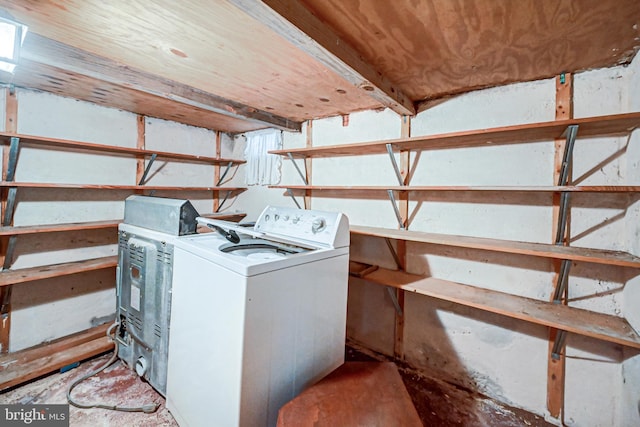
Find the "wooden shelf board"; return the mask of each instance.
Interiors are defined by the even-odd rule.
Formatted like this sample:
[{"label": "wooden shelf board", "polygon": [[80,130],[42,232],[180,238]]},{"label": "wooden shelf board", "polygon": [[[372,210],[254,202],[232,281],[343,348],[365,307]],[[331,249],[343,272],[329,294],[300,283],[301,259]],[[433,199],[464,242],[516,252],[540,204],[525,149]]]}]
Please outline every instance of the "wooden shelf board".
[{"label": "wooden shelf board", "polygon": [[245,160],[228,159],[166,152],[134,148],[98,144],[60,139],[28,135],[6,132],[0,132],[0,139],[3,144],[8,144],[11,137],[19,137],[21,143],[36,145],[45,145],[63,148],[67,148],[83,150],[99,151],[139,156],[150,156],[155,153],[158,158],[172,159],[193,162],[205,163],[217,165],[231,163],[236,164],[242,164],[246,162]]},{"label": "wooden shelf board", "polygon": [[[117,220],[70,223],[26,226],[6,227],[0,227],[0,236],[24,235],[29,234],[56,232],[62,232],[80,230],[105,229],[110,228],[116,228],[123,221],[120,219]],[[237,222],[246,217],[246,213],[213,213],[201,215],[206,217]]]},{"label": "wooden shelf board", "polygon": [[548,244],[503,240],[431,233],[415,231],[351,225],[350,231],[356,234],[441,245],[526,255],[557,259],[561,259],[636,268],[640,268],[640,258],[625,252],[598,249],[563,246]]},{"label": "wooden shelf board", "polygon": [[111,228],[116,228],[121,221],[122,220],[111,220],[109,221],[79,222],[77,223],[52,224],[46,225],[21,226],[11,227],[0,227],[0,236],[6,236],[32,234],[54,232],[60,232],[80,230],[102,229]]},{"label": "wooden shelf board", "polygon": [[302,191],[310,190],[315,191],[385,191],[389,190],[396,191],[421,192],[499,192],[542,193],[549,192],[553,193],[562,192],[615,193],[633,193],[640,192],[640,186],[330,186],[308,185],[273,185],[268,188],[273,188],[288,189]]},{"label": "wooden shelf board", "polygon": [[33,188],[49,188],[72,189],[88,189],[111,190],[142,190],[175,191],[243,191],[247,188],[239,187],[196,187],[174,186],[135,185],[119,185],[97,184],[80,184],[58,183],[42,183],[16,182],[0,181],[0,187]]},{"label": "wooden shelf board", "polygon": [[635,348],[640,349],[640,337],[623,318],[519,296],[444,280],[380,268],[363,275],[361,271],[367,268],[366,264],[350,262],[350,271],[368,281],[471,307],[517,319]]},{"label": "wooden shelf board", "polygon": [[91,329],[56,340],[52,342],[27,349],[0,356],[0,390],[6,389],[60,369],[73,363],[78,362],[108,351],[112,349],[114,345],[105,335],[109,325],[101,325]]},{"label": "wooden shelf board", "polygon": [[284,155],[290,153],[295,157],[320,157],[349,156],[369,154],[387,154],[386,144],[392,144],[395,151],[406,150],[425,150],[499,145],[543,141],[552,141],[557,138],[561,138],[568,125],[579,125],[578,138],[605,135],[627,134],[636,128],[640,127],[640,112],[622,114],[527,124],[440,134],[424,136],[367,142],[295,149],[286,149],[269,151],[273,154]]},{"label": "wooden shelf board", "polygon": [[7,270],[0,272],[0,287],[29,282],[44,279],[74,274],[83,272],[103,269],[115,267],[118,261],[118,256],[110,256],[100,258],[64,263],[13,270]]}]

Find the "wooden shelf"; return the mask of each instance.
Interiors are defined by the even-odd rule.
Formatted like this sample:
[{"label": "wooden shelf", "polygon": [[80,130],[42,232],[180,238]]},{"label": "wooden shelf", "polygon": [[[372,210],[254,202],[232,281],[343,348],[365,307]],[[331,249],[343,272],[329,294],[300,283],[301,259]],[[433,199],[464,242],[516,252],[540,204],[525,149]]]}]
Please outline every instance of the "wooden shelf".
[{"label": "wooden shelf", "polygon": [[635,193],[640,192],[640,186],[333,186],[311,185],[273,185],[268,188],[276,188],[303,191],[309,190],[316,191],[345,191],[360,192],[375,191],[379,192],[391,190],[393,191],[422,192],[506,192],[529,193],[543,193],[572,192],[595,193]]},{"label": "wooden shelf", "polygon": [[[0,236],[8,236],[60,232],[100,229],[117,228],[122,221],[120,220],[85,222],[27,226],[5,227],[0,227]],[[229,221],[237,222],[246,217],[246,213],[213,213],[200,215],[205,217]]]},{"label": "wooden shelf", "polygon": [[274,150],[269,153],[287,156],[289,152],[293,157],[321,157],[350,156],[372,154],[387,154],[386,144],[391,144],[395,151],[408,150],[426,150],[500,145],[544,141],[552,141],[557,138],[561,138],[568,125],[579,125],[578,137],[592,137],[602,135],[626,134],[640,126],[640,112],[623,114],[527,124],[424,136],[358,143],[291,149]]},{"label": "wooden shelf", "polygon": [[374,268],[366,264],[350,262],[350,273],[355,276],[374,283],[393,287],[439,299],[522,320],[622,345],[640,349],[640,337],[623,318],[519,296],[444,280],[380,268]]},{"label": "wooden shelf", "polygon": [[100,258],[64,263],[13,270],[5,270],[0,273],[0,287],[7,286],[50,278],[70,275],[83,272],[103,269],[115,267],[118,262],[118,256],[110,256]]},{"label": "wooden shelf", "polygon": [[21,182],[16,182],[0,181],[0,187],[29,188],[49,188],[72,189],[86,189],[109,190],[142,190],[175,191],[243,191],[247,189],[243,187],[219,187],[215,186],[203,187],[171,186],[137,185],[119,185],[97,184],[80,184],[58,183],[43,183]]},{"label": "wooden shelf", "polygon": [[625,252],[547,244],[493,239],[432,233],[404,230],[388,229],[384,228],[350,225],[351,233],[370,236],[456,247],[476,249],[557,259],[562,259],[635,268],[640,268],[640,258]]},{"label": "wooden shelf", "polygon": [[116,228],[121,221],[122,220],[114,220],[110,221],[105,221],[85,222],[58,224],[26,226],[8,227],[0,227],[0,236],[7,236],[33,234],[41,233],[58,232],[98,229]]},{"label": "wooden shelf", "polygon": [[59,339],[50,343],[0,356],[0,391],[21,384],[38,377],[60,369],[71,364],[81,361],[111,350],[115,344],[105,335],[109,325],[103,325]]},{"label": "wooden shelf", "polygon": [[16,137],[20,139],[20,144],[39,145],[46,145],[51,147],[97,151],[147,157],[156,154],[158,158],[172,159],[181,161],[196,162],[218,165],[228,165],[230,162],[235,165],[245,163],[245,160],[228,159],[166,152],[126,147],[106,145],[68,140],[35,136],[6,132],[0,132],[0,141],[4,144],[9,144],[12,137]]}]

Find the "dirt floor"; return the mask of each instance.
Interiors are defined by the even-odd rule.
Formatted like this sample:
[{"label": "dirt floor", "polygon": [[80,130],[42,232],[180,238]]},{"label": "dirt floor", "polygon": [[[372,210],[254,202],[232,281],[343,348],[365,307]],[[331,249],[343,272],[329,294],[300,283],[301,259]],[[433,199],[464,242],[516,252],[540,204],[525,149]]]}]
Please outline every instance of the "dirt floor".
[{"label": "dirt floor", "polygon": [[[398,366],[408,391],[425,426],[434,427],[467,426],[472,427],[553,426],[541,418],[522,410],[506,407],[480,395],[445,382],[422,377],[405,366]],[[98,402],[115,405],[134,406],[152,403],[159,403],[159,409],[153,414],[118,412],[101,409],[80,409],[70,406],[70,427],[139,427],[178,426],[164,405],[164,399],[148,384],[139,379],[137,375],[118,361],[99,375],[83,382],[72,392],[75,399],[82,402]],[[0,403],[43,404],[65,404],[68,386],[74,381],[105,363],[110,358],[110,353],[87,361],[78,367],[63,373],[56,373],[0,394]],[[345,357],[347,361],[364,361],[385,360],[380,356],[347,346]]]},{"label": "dirt floor", "polygon": [[[424,377],[407,366],[396,363],[408,392],[424,425],[430,427],[447,427],[454,426],[477,427],[518,427],[522,426],[545,427],[554,426],[536,415],[520,409],[506,406],[470,390],[436,379]],[[348,346],[344,358],[349,361],[391,361],[383,356]]]}]

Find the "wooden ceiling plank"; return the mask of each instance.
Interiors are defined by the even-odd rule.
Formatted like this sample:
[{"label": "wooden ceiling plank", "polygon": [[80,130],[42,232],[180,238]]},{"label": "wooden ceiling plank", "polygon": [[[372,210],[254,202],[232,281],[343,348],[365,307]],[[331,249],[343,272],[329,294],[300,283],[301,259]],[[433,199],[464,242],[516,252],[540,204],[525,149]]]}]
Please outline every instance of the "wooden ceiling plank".
[{"label": "wooden ceiling plank", "polygon": [[140,70],[136,70],[113,61],[30,32],[21,53],[23,59],[58,68],[120,86],[129,88],[142,92],[219,114],[248,121],[283,130],[300,132],[301,128],[301,123],[199,90],[190,86],[156,76]]},{"label": "wooden ceiling plank", "polygon": [[372,98],[401,115],[416,115],[416,110],[412,100],[398,87],[370,64],[363,59],[361,55],[297,0],[230,0],[230,2],[314,58],[334,72],[355,86],[366,91]]}]

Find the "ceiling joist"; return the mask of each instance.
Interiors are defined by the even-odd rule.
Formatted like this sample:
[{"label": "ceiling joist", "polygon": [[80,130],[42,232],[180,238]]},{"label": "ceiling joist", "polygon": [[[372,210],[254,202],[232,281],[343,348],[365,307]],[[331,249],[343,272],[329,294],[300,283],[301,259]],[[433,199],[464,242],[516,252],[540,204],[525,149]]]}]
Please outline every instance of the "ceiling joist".
[{"label": "ceiling joist", "polygon": [[370,96],[382,104],[402,115],[415,115],[416,111],[413,103],[409,97],[382,74],[377,71],[368,63],[364,61],[360,54],[344,41],[328,26],[319,19],[297,0],[229,0],[233,4],[283,37],[291,43],[308,54],[355,86],[368,92]]},{"label": "ceiling joist", "polygon": [[29,61],[51,67],[62,69],[73,73],[103,81],[110,84],[134,90],[221,115],[260,124],[269,127],[290,131],[300,131],[301,123],[227,99],[214,95],[181,83],[166,79],[123,65],[111,60],[30,32],[21,53],[21,57]]}]

